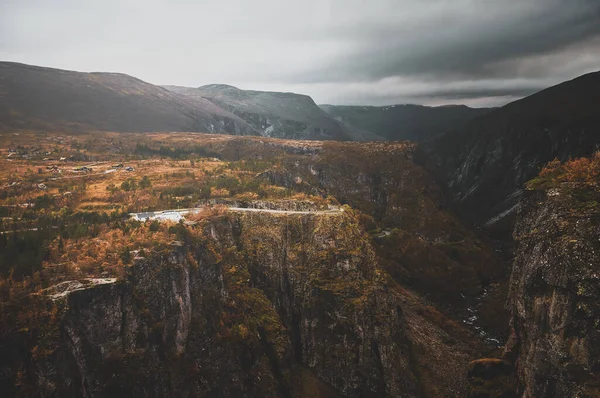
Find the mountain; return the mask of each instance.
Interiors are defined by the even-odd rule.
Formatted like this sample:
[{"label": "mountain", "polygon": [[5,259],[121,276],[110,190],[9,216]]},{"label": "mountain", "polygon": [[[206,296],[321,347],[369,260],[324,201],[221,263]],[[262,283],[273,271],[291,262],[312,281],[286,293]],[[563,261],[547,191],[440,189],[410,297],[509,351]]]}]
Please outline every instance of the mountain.
[{"label": "mountain", "polygon": [[147,132],[182,131],[232,134],[237,135],[258,135],[288,138],[343,140],[382,140],[377,135],[341,124],[322,111],[309,96],[291,93],[248,91],[225,85],[212,85],[196,88],[171,86],[159,87],[130,76],[118,73],[87,73],[40,67],[8,62],[0,62],[0,129],[59,130],[77,132],[87,131]]},{"label": "mountain", "polygon": [[457,130],[463,127],[474,118],[489,113],[489,108],[471,108],[464,105],[432,107],[417,105],[407,104],[378,107],[372,106],[351,106],[319,105],[325,112],[338,121],[349,127],[381,136],[388,140],[400,140],[423,141],[441,133]]},{"label": "mountain", "polygon": [[505,238],[509,237],[524,183],[537,175],[541,166],[555,158],[563,161],[572,157],[586,156],[597,150],[600,139],[600,71],[565,82],[499,108],[473,120],[462,130],[453,134],[445,134],[421,146],[419,158],[450,189],[458,211],[469,220]]},{"label": "mountain", "polygon": [[196,88],[173,86],[164,86],[169,90],[193,99],[207,99],[215,104],[239,117],[254,128],[256,135],[281,138],[306,139],[354,140],[382,140],[377,135],[351,127],[347,127],[332,118],[315,104],[312,98],[305,95],[290,93],[243,90],[232,86],[220,84],[212,84]]},{"label": "mountain", "polygon": [[135,131],[192,131],[237,134],[253,134],[253,129],[241,119],[204,99],[184,97],[124,74],[112,73],[85,73],[39,67],[0,61],[0,128],[63,129],[73,131],[96,130],[126,132]]}]

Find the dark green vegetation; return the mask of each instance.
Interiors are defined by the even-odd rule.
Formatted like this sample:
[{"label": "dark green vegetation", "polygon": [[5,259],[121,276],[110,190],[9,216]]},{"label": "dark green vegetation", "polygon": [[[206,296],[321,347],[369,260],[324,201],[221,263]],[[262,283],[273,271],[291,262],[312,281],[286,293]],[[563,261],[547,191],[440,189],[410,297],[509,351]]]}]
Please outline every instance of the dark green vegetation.
[{"label": "dark green vegetation", "polygon": [[[3,232],[0,236],[0,276],[20,282],[37,272],[42,271],[44,261],[47,261],[50,253],[49,246],[50,242],[56,241],[59,247],[64,247],[63,240],[93,238],[99,235],[100,225],[118,225],[125,215],[117,211],[112,213],[98,212],[75,212],[68,209],[58,214],[35,215],[30,212],[19,222],[3,221]],[[1,292],[3,298],[7,296],[7,290]]]},{"label": "dark green vegetation", "polygon": [[187,159],[191,157],[215,157],[219,155],[215,152],[209,152],[205,146],[179,147],[175,148],[163,146],[155,147],[151,147],[146,144],[137,144],[134,153],[143,157],[157,156],[180,160],[183,159]]}]

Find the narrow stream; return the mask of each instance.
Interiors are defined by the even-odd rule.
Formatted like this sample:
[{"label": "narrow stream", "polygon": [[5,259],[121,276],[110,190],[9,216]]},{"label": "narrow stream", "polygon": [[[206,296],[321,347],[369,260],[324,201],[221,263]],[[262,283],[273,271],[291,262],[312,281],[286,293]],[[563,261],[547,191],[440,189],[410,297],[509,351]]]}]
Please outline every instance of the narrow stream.
[{"label": "narrow stream", "polygon": [[479,308],[482,301],[488,294],[487,286],[483,290],[482,294],[473,300],[469,300],[466,296],[462,295],[466,302],[467,302],[465,318],[462,322],[467,325],[474,330],[487,342],[500,348],[503,344],[500,340],[484,329],[479,323]]}]

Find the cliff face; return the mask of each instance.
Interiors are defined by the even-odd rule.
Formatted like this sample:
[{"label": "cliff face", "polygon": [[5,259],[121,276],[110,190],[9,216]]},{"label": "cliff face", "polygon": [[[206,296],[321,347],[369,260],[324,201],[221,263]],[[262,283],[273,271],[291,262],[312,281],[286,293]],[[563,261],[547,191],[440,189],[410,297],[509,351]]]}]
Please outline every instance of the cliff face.
[{"label": "cliff face", "polygon": [[556,157],[563,161],[573,157],[588,156],[594,152],[598,143],[600,119],[597,109],[599,102],[600,73],[594,72],[560,84],[494,110],[473,120],[463,129],[456,133],[439,136],[421,147],[421,161],[432,169],[452,194],[454,203],[463,218],[483,227],[503,239],[509,239],[514,224],[517,207],[524,183],[536,176],[543,165]]},{"label": "cliff face", "polygon": [[597,200],[590,192],[559,188],[554,188],[547,191],[527,191],[522,203],[514,235],[517,245],[517,250],[510,285],[509,299],[512,312],[512,335],[507,346],[507,356],[515,360],[520,391],[523,397],[600,397],[600,265],[598,261],[600,250],[600,227],[598,223]]},{"label": "cliff face", "polygon": [[135,260],[122,280],[63,284],[48,290],[34,301],[54,314],[45,325],[21,329],[10,336],[3,336],[0,346],[3,351],[20,348],[28,355],[14,356],[19,362],[3,365],[3,386],[12,377],[14,395],[99,397],[128,395],[156,397],[175,396],[375,396],[413,397],[417,395],[417,381],[411,370],[410,350],[400,299],[374,260],[374,252],[352,213],[288,216],[259,214],[229,215],[204,223],[193,231],[182,226],[174,228],[179,240],[168,249]]}]

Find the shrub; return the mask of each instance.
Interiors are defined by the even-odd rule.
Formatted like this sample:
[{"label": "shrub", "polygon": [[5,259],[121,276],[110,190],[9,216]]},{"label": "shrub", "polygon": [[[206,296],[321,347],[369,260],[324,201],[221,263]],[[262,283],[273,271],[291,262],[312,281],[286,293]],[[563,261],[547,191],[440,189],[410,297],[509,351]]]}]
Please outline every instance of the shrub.
[{"label": "shrub", "polygon": [[591,158],[581,158],[570,160],[562,164],[558,159],[554,159],[543,167],[538,176],[527,183],[528,189],[548,189],[557,186],[562,183],[570,183],[596,186],[600,180],[600,152],[596,152]]},{"label": "shrub", "polygon": [[137,181],[133,178],[128,178],[128,179],[124,181],[121,185],[121,189],[125,191],[135,191],[137,188]]},{"label": "shrub", "polygon": [[139,183],[139,187],[142,189],[148,188],[152,186],[150,179],[149,180],[148,176],[144,176],[140,181]]}]

